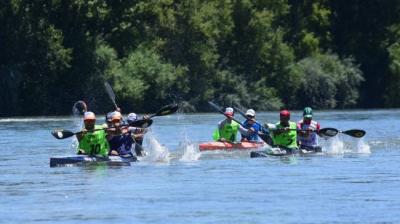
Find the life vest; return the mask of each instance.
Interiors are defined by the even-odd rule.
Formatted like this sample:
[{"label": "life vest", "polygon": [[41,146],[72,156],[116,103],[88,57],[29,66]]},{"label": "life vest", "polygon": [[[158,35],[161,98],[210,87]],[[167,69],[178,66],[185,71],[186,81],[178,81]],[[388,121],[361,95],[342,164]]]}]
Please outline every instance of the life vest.
[{"label": "life vest", "polygon": [[236,137],[239,127],[240,124],[232,120],[231,123],[225,122],[223,127],[218,129],[214,131],[213,138],[214,140],[218,140],[222,138],[223,138],[228,141],[232,142],[236,142]]},{"label": "life vest", "polygon": [[305,130],[309,129],[313,130],[313,132],[309,132],[308,136],[304,136],[298,135],[297,139],[300,145],[308,146],[310,147],[317,146],[318,144],[317,132],[314,132],[319,129],[319,125],[318,122],[311,120],[310,124],[305,124],[303,120],[300,120],[298,123],[297,127],[301,130]]},{"label": "life vest", "polygon": [[[78,148],[82,150],[83,150],[84,154],[94,156],[107,156],[108,154],[109,148],[109,144],[107,140],[106,139],[106,134],[105,130],[100,130],[92,132],[88,131],[82,138],[79,142],[79,144]],[[95,125],[94,129],[98,129],[103,128],[105,127],[101,125]]]},{"label": "life vest", "polygon": [[[291,122],[289,121],[289,131],[280,133],[281,134],[276,134],[272,132],[272,137],[274,145],[283,146],[290,148],[297,148],[297,137],[296,124],[295,122]],[[284,127],[279,122],[277,123],[276,124],[276,128],[279,129],[283,129]]]},{"label": "life vest", "polygon": [[134,142],[133,137],[133,135],[131,131],[127,131],[127,132],[120,135],[113,136],[109,141],[110,146],[110,150],[114,150],[118,152],[119,155],[125,155],[132,154],[132,147]]}]

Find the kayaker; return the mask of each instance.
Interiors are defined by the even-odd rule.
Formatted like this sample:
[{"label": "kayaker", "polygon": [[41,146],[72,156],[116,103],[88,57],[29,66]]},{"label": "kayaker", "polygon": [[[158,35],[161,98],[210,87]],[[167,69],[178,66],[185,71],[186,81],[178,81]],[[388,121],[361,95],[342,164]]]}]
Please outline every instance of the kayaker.
[{"label": "kayaker", "polygon": [[84,127],[81,134],[76,135],[79,143],[78,150],[78,154],[83,154],[93,156],[107,156],[109,151],[109,145],[106,139],[107,134],[104,128],[104,126],[100,125],[95,125],[96,119],[96,115],[92,112],[84,112]]},{"label": "kayaker", "polygon": [[273,128],[269,126],[269,130],[272,132],[272,136],[274,146],[284,149],[290,152],[287,153],[294,153],[296,149],[297,151],[298,149],[297,140],[297,136],[296,123],[290,121],[290,112],[287,110],[281,110],[280,113],[280,122],[276,123]]},{"label": "kayaker", "polygon": [[[137,156],[143,156],[144,154],[144,150],[142,146],[143,140],[145,133],[147,133],[148,129],[147,128],[129,127],[129,129],[133,134],[134,139],[136,143],[135,146],[135,151]],[[138,120],[136,113],[129,113],[127,117],[127,123],[130,124]],[[144,117],[143,115],[143,119],[147,119],[148,117],[146,114]]]},{"label": "kayaker", "polygon": [[255,110],[251,109],[250,109],[246,111],[245,116],[248,118],[243,122],[242,126],[248,131],[241,132],[242,137],[241,141],[245,141],[258,142],[259,140],[259,134],[269,134],[267,130],[261,125],[257,122],[256,121],[256,117],[255,119],[256,114]]},{"label": "kayaker", "polygon": [[112,121],[111,123],[112,118],[111,117],[113,113],[114,112],[110,112],[106,114],[105,119],[105,123],[106,121],[105,126],[107,127],[111,127],[112,125]]},{"label": "kayaker", "polygon": [[214,131],[213,136],[213,140],[218,141],[237,142],[237,134],[239,129],[241,133],[245,133],[249,131],[241,126],[240,124],[233,120],[234,115],[234,111],[232,107],[227,107],[224,113],[226,117],[227,118],[223,120],[218,123],[218,128]]},{"label": "kayaker", "polygon": [[122,116],[120,112],[116,111],[114,111],[111,115],[111,125],[109,129],[110,131],[108,136],[107,134],[107,139],[110,145],[110,148],[109,155],[116,155],[124,157],[131,157],[133,156],[132,149],[134,142],[134,138],[133,133],[129,130],[128,126],[123,126],[122,123]]},{"label": "kayaker", "polygon": [[318,138],[317,136],[320,129],[320,124],[316,121],[312,120],[313,114],[312,108],[310,107],[305,107],[303,111],[303,119],[302,119],[297,123],[298,133],[297,140],[299,144],[299,148],[302,149],[309,151],[321,152],[321,148],[318,144]]}]

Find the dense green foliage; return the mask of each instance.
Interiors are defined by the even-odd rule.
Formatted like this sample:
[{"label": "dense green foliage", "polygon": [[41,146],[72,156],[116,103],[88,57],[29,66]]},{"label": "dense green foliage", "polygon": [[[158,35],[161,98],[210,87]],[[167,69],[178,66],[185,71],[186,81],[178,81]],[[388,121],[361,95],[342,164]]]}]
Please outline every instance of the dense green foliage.
[{"label": "dense green foliage", "polygon": [[400,107],[400,2],[393,0],[348,1],[308,0],[273,0],[269,1],[249,0],[194,0],[188,1],[166,0],[35,0],[2,0],[0,7],[0,116],[62,114],[69,114],[74,102],[81,99],[87,102],[92,111],[103,113],[114,108],[106,94],[103,83],[108,80],[116,92],[117,101],[124,111],[148,112],[174,100],[190,111],[208,111],[207,101],[214,100],[223,104],[238,104],[260,110],[272,110],[284,107],[294,109],[310,106],[323,109],[365,107]]}]

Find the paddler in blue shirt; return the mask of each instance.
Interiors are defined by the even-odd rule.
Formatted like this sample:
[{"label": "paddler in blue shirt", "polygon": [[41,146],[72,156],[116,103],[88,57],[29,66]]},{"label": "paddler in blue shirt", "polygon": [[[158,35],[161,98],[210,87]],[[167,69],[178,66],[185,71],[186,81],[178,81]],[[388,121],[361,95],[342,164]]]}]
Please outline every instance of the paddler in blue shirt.
[{"label": "paddler in blue shirt", "polygon": [[244,121],[242,125],[247,131],[242,132],[241,130],[242,140],[240,141],[245,141],[258,142],[259,140],[259,134],[269,134],[267,130],[255,120],[256,112],[252,109],[250,109],[246,111],[245,116],[247,117],[246,121]]},{"label": "paddler in blue shirt", "polygon": [[313,120],[312,121],[313,113],[312,108],[310,107],[305,107],[303,111],[303,119],[299,121],[298,120],[297,126],[298,130],[299,130],[297,138],[297,140],[299,144],[299,148],[303,150],[319,152],[323,151],[322,150],[322,149],[318,144],[318,132],[320,129],[320,125],[317,121]]},{"label": "paddler in blue shirt", "polygon": [[240,124],[233,120],[234,115],[234,111],[232,107],[227,107],[224,113],[226,117],[227,118],[223,120],[218,123],[218,128],[214,131],[213,135],[213,139],[216,141],[222,141],[233,142],[231,143],[237,142],[237,134],[240,129],[241,134],[242,133],[246,133],[250,131],[248,130],[243,128]]},{"label": "paddler in blue shirt", "polygon": [[96,119],[96,115],[92,112],[84,112],[84,127],[81,134],[77,134],[76,136],[79,142],[78,150],[77,154],[83,154],[93,156],[107,156],[109,149],[109,145],[106,139],[107,134],[102,125],[95,125]]},{"label": "paddler in blue shirt", "polygon": [[108,136],[107,135],[107,139],[110,145],[110,148],[109,155],[116,155],[124,157],[131,157],[133,156],[132,149],[134,142],[133,134],[129,129],[127,126],[122,126],[122,116],[120,112],[116,111],[114,111],[111,115],[111,127],[109,128],[110,132]]}]

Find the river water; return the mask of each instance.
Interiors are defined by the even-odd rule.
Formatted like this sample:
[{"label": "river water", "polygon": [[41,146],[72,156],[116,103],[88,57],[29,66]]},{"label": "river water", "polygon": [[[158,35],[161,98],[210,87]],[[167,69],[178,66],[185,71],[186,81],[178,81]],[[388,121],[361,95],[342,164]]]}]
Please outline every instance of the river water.
[{"label": "river water", "polygon": [[[400,110],[357,111],[315,111],[314,118],[320,122],[322,127],[332,127],[344,130],[356,128],[367,130],[367,135],[360,140],[342,134],[327,140],[320,139],[324,151],[323,155],[261,158],[249,159],[249,151],[198,153],[198,143],[209,141],[216,124],[222,117],[218,114],[179,114],[162,117],[155,117],[151,132],[146,136],[145,146],[149,154],[146,158],[130,166],[118,167],[97,166],[49,168],[49,157],[74,155],[74,138],[58,140],[49,134],[51,130],[58,128],[78,130],[81,120],[75,117],[0,118],[0,223],[191,223],[400,223]],[[276,113],[259,113],[257,117],[259,121],[275,122],[279,117]],[[292,113],[292,121],[300,119],[301,112],[296,111]]]}]

